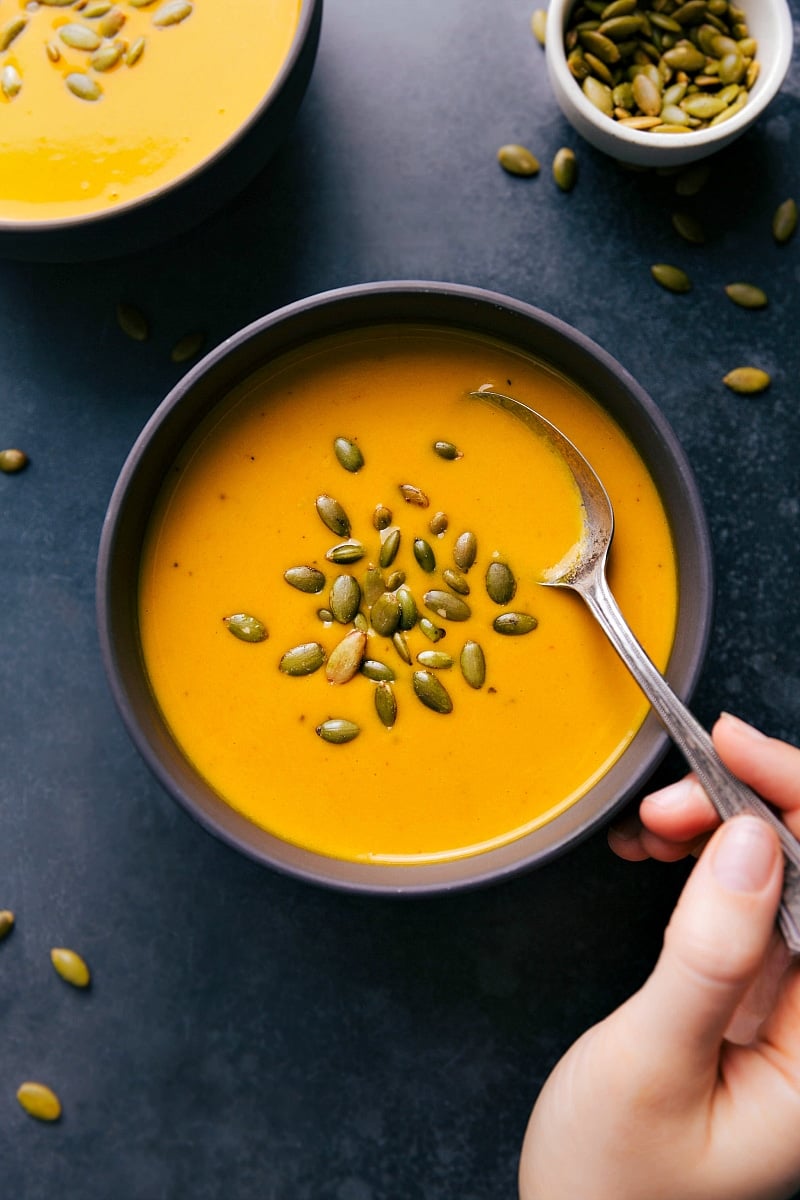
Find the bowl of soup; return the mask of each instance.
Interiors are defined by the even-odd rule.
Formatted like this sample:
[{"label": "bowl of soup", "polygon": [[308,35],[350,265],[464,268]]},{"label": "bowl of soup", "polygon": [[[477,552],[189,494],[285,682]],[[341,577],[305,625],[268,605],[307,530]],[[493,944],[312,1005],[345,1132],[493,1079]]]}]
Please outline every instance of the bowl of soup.
[{"label": "bowl of soup", "polygon": [[340,888],[385,894],[439,892],[500,879],[560,854],[611,817],[645,783],[667,747],[666,735],[579,597],[540,582],[582,534],[582,511],[572,476],[548,443],[484,398],[487,389],[511,395],[550,418],[578,446],[602,477],[615,508],[616,530],[610,558],[610,585],[634,631],[678,694],[688,698],[701,670],[711,619],[712,567],[707,526],[691,467],[658,406],[611,356],[575,329],[522,301],[466,286],[414,281],[358,285],[303,300],[259,319],[214,350],[167,395],[133,446],[110,500],[98,557],[98,617],[103,656],[114,697],[134,742],[166,790],[212,833],[256,860],[301,878]]},{"label": "bowl of soup", "polygon": [[307,87],[316,54],[321,21],[322,0],[239,0],[232,6],[221,0],[37,0],[24,4],[0,2],[0,151],[4,180],[0,195],[0,254],[18,258],[67,260],[129,253],[185,230],[211,214],[254,177],[286,136]]}]

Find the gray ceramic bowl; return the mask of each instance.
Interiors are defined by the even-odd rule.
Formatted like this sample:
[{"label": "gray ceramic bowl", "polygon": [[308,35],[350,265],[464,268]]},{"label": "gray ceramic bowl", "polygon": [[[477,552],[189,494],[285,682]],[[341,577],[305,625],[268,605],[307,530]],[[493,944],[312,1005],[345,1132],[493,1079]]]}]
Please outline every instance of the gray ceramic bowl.
[{"label": "gray ceramic bowl", "polygon": [[170,184],[112,210],[104,210],[76,218],[35,221],[0,220],[0,257],[37,261],[70,262],[129,254],[163,241],[190,228],[207,218],[247,185],[258,174],[286,136],[308,86],[317,51],[322,17],[322,0],[301,0],[299,19],[291,47],[279,71],[248,120],[209,157]]},{"label": "gray ceramic bowl", "polygon": [[286,843],[255,826],[223,802],[193,768],[172,739],[151,693],[140,653],[137,607],[138,570],[143,539],[157,493],[184,442],[230,388],[273,357],[323,335],[390,322],[443,325],[494,336],[553,365],[593,395],[627,433],[647,465],[665,503],[675,543],[681,583],[677,633],[667,675],[678,695],[689,696],[701,670],[711,622],[712,574],[710,542],[698,490],[683,451],[655,403],[613,358],[577,331],[544,312],[498,294],[451,284],[414,282],[361,285],[312,297],[270,314],[224,342],[186,375],[161,404],[139,437],[124,466],[110,502],[99,549],[97,598],[100,640],[111,689],[132,738],[160,782],[203,826],[253,859],[304,879],[344,889],[384,894],[441,892],[490,882],[530,868],[567,849],[604,822],[644,784],[667,748],[667,737],[651,714],[619,761],[580,801],[543,827],[514,842],[482,854],[448,862],[399,867],[343,862]]}]

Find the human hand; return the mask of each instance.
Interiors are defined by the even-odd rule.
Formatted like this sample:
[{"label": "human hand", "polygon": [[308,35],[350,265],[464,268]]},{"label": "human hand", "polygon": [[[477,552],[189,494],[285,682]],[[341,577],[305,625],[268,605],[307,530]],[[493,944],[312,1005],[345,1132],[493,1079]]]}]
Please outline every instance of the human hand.
[{"label": "human hand", "polygon": [[[658,966],[640,991],[572,1046],[546,1082],[531,1116],[520,1159],[520,1200],[786,1200],[800,1183],[800,963],[775,972],[777,938],[774,925],[782,881],[782,856],[776,834],[757,818],[740,815],[714,833],[688,881],[668,927]],[[675,859],[697,849],[718,820],[697,783],[684,781],[643,802],[638,823],[612,835],[612,846],[629,858]],[[785,813],[787,824],[800,833],[800,750],[757,733],[734,718],[722,717],[713,731],[716,747],[730,768]],[[732,1020],[762,978],[767,963],[773,975],[767,1014],[757,1030],[752,1019],[748,1044],[736,1044],[725,1037]]]}]

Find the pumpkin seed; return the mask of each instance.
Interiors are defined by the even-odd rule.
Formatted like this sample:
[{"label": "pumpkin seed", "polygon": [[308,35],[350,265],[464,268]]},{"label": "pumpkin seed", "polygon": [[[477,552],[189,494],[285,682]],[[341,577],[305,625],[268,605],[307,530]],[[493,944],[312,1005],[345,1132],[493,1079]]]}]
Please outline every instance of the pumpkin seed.
[{"label": "pumpkin seed", "polygon": [[529,614],[517,612],[508,612],[498,615],[493,622],[493,627],[496,632],[511,636],[524,635],[536,629],[538,624],[537,619]]},{"label": "pumpkin seed", "polygon": [[319,569],[309,566],[298,566],[287,569],[284,573],[284,579],[293,587],[302,592],[310,594],[317,594],[322,590],[326,583],[325,575]]},{"label": "pumpkin seed", "polygon": [[279,669],[285,674],[291,676],[304,676],[314,673],[322,666],[326,658],[324,648],[318,642],[311,642],[296,646],[285,652],[279,661]]},{"label": "pumpkin seed", "polygon": [[754,394],[762,392],[769,386],[771,379],[768,373],[758,368],[746,366],[734,369],[726,374],[723,378],[723,383],[736,393],[745,394]]},{"label": "pumpkin seed", "polygon": [[583,93],[592,104],[607,116],[611,117],[613,113],[615,104],[612,89],[605,83],[599,80],[592,75],[588,75],[583,81],[582,86]]},{"label": "pumpkin seed", "polygon": [[445,630],[437,626],[425,616],[424,616],[419,618],[419,627],[424,636],[428,638],[431,642],[435,643],[445,636],[446,632]]},{"label": "pumpkin seed", "polygon": [[750,309],[758,309],[766,307],[768,303],[768,298],[765,292],[759,287],[745,283],[733,283],[725,286],[725,292],[732,301],[742,307]]},{"label": "pumpkin seed", "polygon": [[460,595],[470,595],[470,586],[465,576],[460,572],[451,568],[445,568],[442,573],[443,580],[452,590]]},{"label": "pumpkin seed", "polygon": [[349,539],[346,541],[338,544],[332,547],[327,551],[325,556],[328,561],[340,565],[353,563],[363,558],[366,552],[362,543],[355,539]]},{"label": "pumpkin seed", "polygon": [[18,17],[7,23],[0,31],[0,52],[7,50],[12,43],[26,27],[27,23],[27,18],[23,17]]},{"label": "pumpkin seed", "polygon": [[577,160],[574,152],[569,148],[563,147],[557,151],[553,161],[552,172],[554,180],[559,189],[565,192],[571,191],[577,180]]},{"label": "pumpkin seed", "polygon": [[45,51],[48,58],[51,62],[56,63],[60,61],[61,55],[59,48],[53,41],[45,43]]},{"label": "pumpkin seed", "polygon": [[486,668],[484,652],[477,642],[469,640],[463,646],[459,661],[463,677],[469,686],[478,691],[485,683],[486,673]]},{"label": "pumpkin seed", "polygon": [[470,531],[466,531],[457,537],[453,551],[453,557],[456,565],[462,572],[468,572],[474,564],[477,553],[477,537]]},{"label": "pumpkin seed", "polygon": [[358,581],[354,576],[346,574],[340,574],[334,580],[329,593],[329,607],[336,621],[342,624],[349,624],[354,618],[359,609],[361,602],[361,587]]},{"label": "pumpkin seed", "polygon": [[350,520],[341,504],[329,495],[323,494],[318,496],[315,502],[316,511],[323,522],[333,533],[343,537],[349,537],[351,530]]},{"label": "pumpkin seed", "polygon": [[9,910],[0,910],[0,941],[7,937],[13,928],[15,921],[15,917],[13,912]]},{"label": "pumpkin seed", "polygon": [[364,612],[358,611],[353,619],[354,627],[364,632],[369,632],[370,624]]},{"label": "pumpkin seed", "polygon": [[128,67],[134,66],[143,55],[146,43],[146,39],[142,36],[135,39],[131,44],[125,54],[125,62]]},{"label": "pumpkin seed", "polygon": [[317,617],[326,625],[334,623],[334,617],[332,611],[327,608],[322,607],[317,610]]},{"label": "pumpkin seed", "polygon": [[349,472],[356,473],[364,466],[364,456],[357,443],[344,437],[337,437],[333,444],[335,456],[342,467]]},{"label": "pumpkin seed", "polygon": [[443,651],[433,650],[422,650],[417,655],[417,660],[423,667],[434,670],[444,670],[452,668],[454,661],[453,656]]},{"label": "pumpkin seed", "polygon": [[382,568],[386,569],[392,565],[399,549],[401,537],[401,532],[399,528],[394,527],[389,530],[385,531],[382,542],[379,554],[379,563]]},{"label": "pumpkin seed", "polygon": [[691,165],[681,172],[676,179],[675,188],[676,194],[686,197],[696,195],[706,185],[711,173],[711,165],[705,161]]},{"label": "pumpkin seed", "polygon": [[152,6],[157,0],[128,0],[128,2],[132,7],[137,8],[146,8]]},{"label": "pumpkin seed", "polygon": [[396,594],[400,607],[400,616],[399,629],[406,631],[413,629],[417,622],[418,616],[417,606],[412,592],[406,585],[402,585],[397,589]]},{"label": "pumpkin seed", "polygon": [[431,573],[436,570],[436,560],[434,550],[424,538],[415,538],[413,545],[413,551],[415,559],[424,572]]},{"label": "pumpkin seed", "polygon": [[90,971],[84,959],[73,950],[65,948],[52,948],[50,954],[51,960],[54,968],[61,978],[76,988],[87,988],[91,980]]},{"label": "pumpkin seed", "polygon": [[377,682],[390,682],[396,679],[395,673],[389,665],[378,660],[370,659],[365,659],[361,661],[360,670],[361,674],[372,681]]},{"label": "pumpkin seed", "polygon": [[102,95],[102,89],[98,83],[87,75],[79,72],[72,72],[65,77],[66,87],[78,98],[87,101],[98,101]]},{"label": "pumpkin seed", "polygon": [[328,681],[339,686],[349,681],[358,673],[363,658],[367,640],[366,632],[354,628],[344,637],[330,653],[325,670]]},{"label": "pumpkin seed", "polygon": [[545,47],[546,37],[547,13],[545,9],[535,9],[531,18],[531,28],[534,36],[541,46]]},{"label": "pumpkin seed", "polygon": [[674,212],[671,217],[671,223],[675,231],[685,240],[693,244],[704,244],[706,239],[704,227],[696,218],[689,214],[680,212]]},{"label": "pumpkin seed", "polygon": [[377,505],[373,513],[372,522],[374,527],[377,531],[381,531],[387,528],[392,523],[392,514],[390,509],[383,505]]},{"label": "pumpkin seed", "polygon": [[397,701],[390,682],[382,680],[378,682],[374,696],[374,702],[377,714],[383,725],[388,729],[392,728],[396,721],[397,715]]},{"label": "pumpkin seed", "polygon": [[410,665],[412,660],[410,651],[404,631],[398,629],[392,636],[392,641],[394,648],[404,663]]},{"label": "pumpkin seed", "polygon": [[24,469],[28,464],[29,460],[27,455],[24,451],[14,448],[0,449],[0,472],[7,474],[14,474]]},{"label": "pumpkin seed", "polygon": [[93,0],[82,9],[82,14],[85,19],[95,19],[105,15],[110,12],[113,6],[110,0]]},{"label": "pumpkin seed", "polygon": [[441,458],[447,461],[453,461],[463,457],[463,454],[454,443],[447,441],[440,440],[433,443],[433,448],[436,454]]},{"label": "pumpkin seed", "polygon": [[488,566],[485,577],[485,584],[487,593],[492,601],[499,605],[504,605],[510,602],[516,592],[516,580],[508,564],[499,560],[494,560]]},{"label": "pumpkin seed", "polygon": [[632,13],[604,19],[599,27],[598,32],[618,44],[636,36],[646,28],[647,23],[642,14]]},{"label": "pumpkin seed", "polygon": [[651,116],[658,115],[662,107],[661,89],[644,72],[636,75],[632,83],[634,98],[639,108],[644,115]]},{"label": "pumpkin seed", "polygon": [[173,363],[178,364],[185,362],[196,356],[204,344],[206,337],[205,332],[197,330],[182,336],[173,346],[170,352],[170,358]]},{"label": "pumpkin seed", "polygon": [[222,618],[229,632],[239,640],[250,643],[257,643],[266,640],[269,632],[263,622],[253,615],[244,613],[238,613]]},{"label": "pumpkin seed", "polygon": [[441,536],[447,529],[449,525],[449,519],[446,513],[440,511],[433,515],[429,523],[429,531],[436,536]]},{"label": "pumpkin seed", "polygon": [[21,90],[22,86],[22,79],[20,74],[14,66],[10,64],[6,64],[0,71],[0,89],[6,97],[10,100],[17,96]]},{"label": "pumpkin seed", "polygon": [[379,635],[389,637],[399,628],[401,616],[401,605],[396,593],[384,592],[373,604],[370,615],[372,626]]},{"label": "pumpkin seed", "polygon": [[775,211],[772,221],[772,231],[774,239],[778,244],[784,244],[789,241],[796,229],[798,220],[798,209],[796,201],[791,198],[781,203]]},{"label": "pumpkin seed", "polygon": [[101,43],[101,37],[93,30],[86,26],[79,23],[68,23],[58,29],[58,36],[70,48],[89,51],[97,49]]},{"label": "pumpkin seed", "polygon": [[[47,1086],[38,1082],[26,1081],[19,1086],[16,1095],[20,1106],[32,1117],[38,1120],[50,1122],[58,1120],[62,1111],[59,1099],[55,1092]],[[53,0],[42,0],[47,3]]]},{"label": "pumpkin seed", "polygon": [[48,7],[65,7],[74,3],[74,0],[40,0],[38,1]]},{"label": "pumpkin seed", "polygon": [[114,42],[106,45],[102,45],[90,58],[90,66],[94,69],[101,72],[111,70],[120,60],[125,50],[125,44],[121,42]]},{"label": "pumpkin seed", "polygon": [[145,342],[149,336],[149,324],[148,320],[141,310],[134,305],[121,301],[116,307],[117,321],[120,328],[127,336],[136,341]]},{"label": "pumpkin seed", "polygon": [[316,727],[315,731],[322,740],[332,744],[345,744],[355,739],[360,734],[360,727],[354,722],[344,718],[331,718]]},{"label": "pumpkin seed", "polygon": [[98,32],[105,38],[112,38],[116,35],[126,22],[126,15],[118,9],[114,9],[98,20],[97,25]]},{"label": "pumpkin seed", "polygon": [[682,269],[666,264],[654,264],[650,269],[654,280],[667,290],[676,293],[685,293],[691,290],[692,285],[689,277]]},{"label": "pumpkin seed", "polygon": [[540,170],[540,163],[530,150],[519,144],[510,143],[502,145],[497,152],[497,159],[503,169],[509,173],[516,176],[529,177],[538,174]]},{"label": "pumpkin seed", "polygon": [[365,572],[364,581],[363,592],[367,605],[371,607],[384,591],[394,589],[387,589],[387,584],[381,571],[371,564]]},{"label": "pumpkin seed", "polygon": [[662,57],[665,63],[674,70],[685,71],[691,73],[701,70],[705,65],[705,54],[689,41],[682,40],[673,47],[665,51]]},{"label": "pumpkin seed", "polygon": [[414,671],[412,682],[415,693],[424,705],[436,713],[445,714],[450,713],[453,707],[452,700],[447,691],[439,679],[428,671]]},{"label": "pumpkin seed", "polygon": [[167,0],[156,12],[152,18],[152,23],[158,27],[165,27],[179,23],[191,15],[193,11],[193,4],[188,0]]},{"label": "pumpkin seed", "polygon": [[398,590],[406,581],[406,575],[404,571],[400,570],[396,570],[391,572],[386,581],[386,585],[385,590],[394,591]]},{"label": "pumpkin seed", "polygon": [[620,61],[620,52],[618,47],[611,39],[600,33],[595,29],[582,29],[579,34],[579,41],[586,51],[590,53],[608,67]]},{"label": "pumpkin seed", "polygon": [[428,496],[419,488],[411,484],[402,484],[398,486],[403,499],[408,503],[420,507],[427,508],[430,502]]},{"label": "pumpkin seed", "polygon": [[470,607],[463,598],[450,592],[437,589],[432,589],[424,594],[423,599],[426,607],[432,612],[443,619],[453,621],[466,621],[471,615]]}]

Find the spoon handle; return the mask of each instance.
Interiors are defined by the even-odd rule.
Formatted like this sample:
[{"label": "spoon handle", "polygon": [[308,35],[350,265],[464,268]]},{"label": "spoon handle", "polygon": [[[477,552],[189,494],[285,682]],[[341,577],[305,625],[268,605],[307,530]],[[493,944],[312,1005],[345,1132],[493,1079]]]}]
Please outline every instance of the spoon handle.
[{"label": "spoon handle", "polygon": [[780,819],[762,799],[729,770],[718,756],[710,736],[677,696],[652,662],[628,625],[611,592],[603,571],[599,568],[577,588],[619,655],[632,674],[705,790],[721,818],[727,819],[740,813],[753,813],[771,825],[779,837],[785,858],[783,894],[777,921],[789,949],[793,954],[800,954],[800,844]]}]

